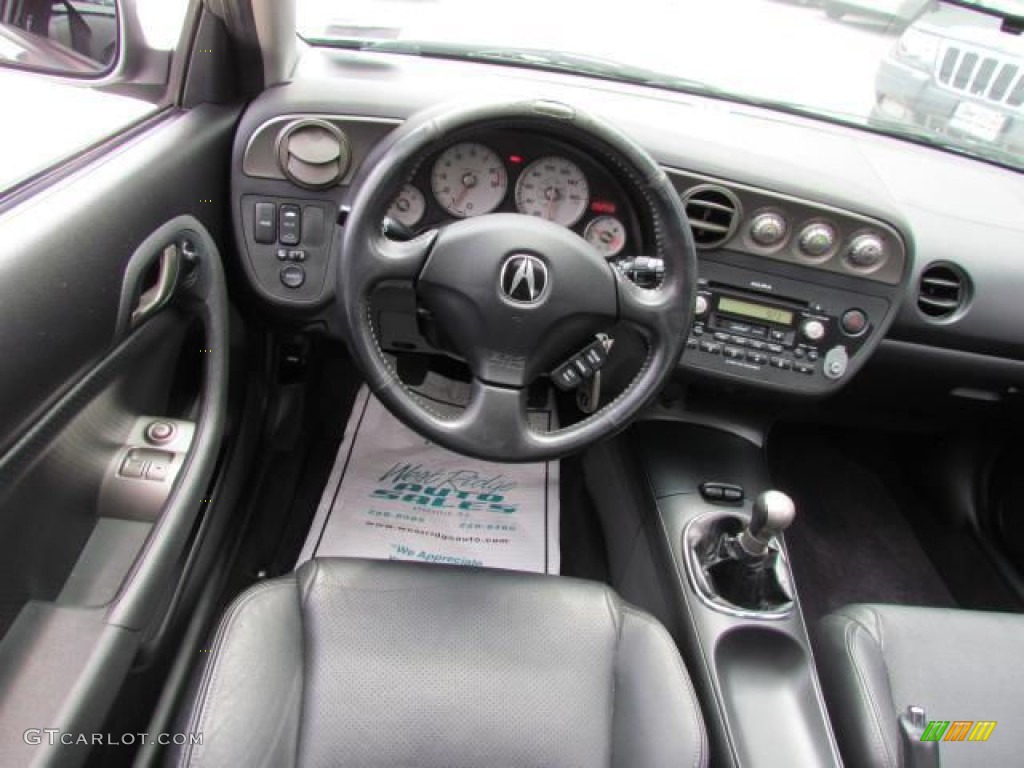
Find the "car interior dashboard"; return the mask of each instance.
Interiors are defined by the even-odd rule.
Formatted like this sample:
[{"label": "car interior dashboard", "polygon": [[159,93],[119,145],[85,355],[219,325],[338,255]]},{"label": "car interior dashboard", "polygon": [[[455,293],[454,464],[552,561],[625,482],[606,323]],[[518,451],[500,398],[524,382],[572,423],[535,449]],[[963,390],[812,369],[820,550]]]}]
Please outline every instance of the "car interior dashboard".
[{"label": "car interior dashboard", "polygon": [[[335,220],[343,222],[353,179],[389,134],[410,114],[490,92],[529,93],[594,110],[640,142],[661,164],[681,197],[699,254],[699,283],[693,323],[679,370],[692,377],[791,395],[825,396],[846,384],[882,346],[889,361],[895,355],[961,374],[960,353],[996,354],[985,381],[963,384],[991,386],[1002,397],[1019,341],[1002,337],[1009,325],[991,323],[991,304],[973,300],[981,291],[1004,292],[1009,284],[991,273],[992,262],[1014,236],[985,226],[983,215],[999,171],[975,162],[965,175],[962,160],[908,144],[893,154],[892,140],[834,125],[759,111],[749,106],[713,107],[696,97],[610,83],[576,85],[571,77],[481,66],[469,89],[450,62],[367,54],[357,63],[349,52],[314,49],[306,52],[293,82],[268,91],[250,105],[236,135],[231,189],[239,255],[254,293],[286,322],[338,334],[329,310],[334,291]],[[448,139],[420,162],[387,211],[389,230],[407,238],[454,221],[494,212],[512,212],[549,219],[573,230],[640,287],[656,288],[664,265],[652,256],[651,222],[643,220],[613,164],[592,149],[525,125],[484,125]],[[380,295],[378,317],[385,346],[394,351],[437,352],[419,330],[413,297],[392,290]],[[896,172],[920,174],[934,183],[901,189]],[[959,247],[973,235],[991,243],[986,250]],[[377,78],[369,85],[359,75],[371,60]],[[943,215],[952,205],[959,217]]]},{"label": "car interior dashboard", "polygon": [[[840,766],[883,745],[899,758],[964,694],[993,708],[953,714],[1013,723],[1024,677],[1013,659],[1024,633],[1021,401],[1024,377],[1024,190],[1019,171],[868,126],[711,90],[692,80],[655,82],[514,56],[458,57],[404,40],[302,39],[296,26],[296,0],[212,0],[194,4],[188,49],[175,59],[174,104],[15,190],[4,202],[0,345],[11,372],[0,386],[1,669],[5,670],[0,765],[136,765],[312,762],[482,764],[668,764]],[[205,733],[210,743],[31,744],[24,735],[41,728],[64,735]],[[841,25],[818,5],[765,3],[765,12],[892,46],[879,32]],[[1010,754],[1003,724],[990,743],[943,745],[944,755]],[[920,672],[960,658],[943,677]],[[509,706],[528,718],[509,731]],[[552,752],[517,752],[549,741]]]}]

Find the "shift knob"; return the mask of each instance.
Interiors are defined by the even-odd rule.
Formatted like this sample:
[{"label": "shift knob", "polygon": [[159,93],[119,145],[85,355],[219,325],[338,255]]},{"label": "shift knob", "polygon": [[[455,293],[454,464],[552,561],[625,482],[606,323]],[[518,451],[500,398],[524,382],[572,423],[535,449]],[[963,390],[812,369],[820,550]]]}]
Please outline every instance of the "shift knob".
[{"label": "shift knob", "polygon": [[758,495],[754,502],[750,522],[745,530],[739,535],[739,543],[745,551],[752,555],[760,555],[766,552],[772,538],[787,529],[793,521],[796,513],[794,502],[787,494],[774,490],[769,490]]}]

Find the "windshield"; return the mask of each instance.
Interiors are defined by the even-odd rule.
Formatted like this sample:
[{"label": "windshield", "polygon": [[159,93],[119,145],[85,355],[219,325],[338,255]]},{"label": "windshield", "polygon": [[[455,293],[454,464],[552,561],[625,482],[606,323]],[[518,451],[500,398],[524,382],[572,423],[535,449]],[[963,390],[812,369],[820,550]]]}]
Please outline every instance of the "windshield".
[{"label": "windshield", "polygon": [[[513,3],[472,0],[299,0],[299,31],[312,43],[417,55],[467,59],[577,73],[683,91],[702,92],[843,121],[1020,168],[1024,165],[1024,37],[1003,30],[1003,18],[935,0],[634,0],[612,4],[566,0],[517,0]],[[1021,0],[1002,0],[1001,8],[1024,8]]]}]

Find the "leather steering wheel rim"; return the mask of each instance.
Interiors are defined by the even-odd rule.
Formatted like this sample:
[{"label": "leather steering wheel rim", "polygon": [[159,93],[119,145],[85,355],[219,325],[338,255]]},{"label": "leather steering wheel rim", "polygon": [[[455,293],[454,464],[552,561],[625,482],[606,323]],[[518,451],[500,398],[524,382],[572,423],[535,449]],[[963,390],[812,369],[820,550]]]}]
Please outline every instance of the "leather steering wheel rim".
[{"label": "leather steering wheel rim", "polygon": [[[696,250],[680,198],[664,171],[647,152],[613,126],[591,114],[555,101],[527,100],[448,106],[415,115],[392,133],[363,164],[353,186],[352,205],[340,236],[336,293],[351,352],[373,392],[398,419],[429,440],[458,453],[494,461],[529,462],[559,458],[581,450],[623,429],[658,392],[675,370],[690,327],[696,287]],[[381,223],[392,200],[422,161],[466,131],[509,124],[546,132],[583,147],[612,168],[652,222],[654,254],[665,263],[665,276],[657,289],[641,289],[618,272],[579,236],[552,223],[517,214],[488,214],[459,221],[402,243],[386,238]],[[508,324],[522,323],[524,328],[535,328],[537,340],[584,329],[589,318],[608,327],[624,321],[638,330],[648,346],[646,360],[624,392],[578,423],[547,433],[532,430],[526,414],[526,389],[538,363],[531,349],[515,348],[515,355],[487,347],[523,343],[505,330]],[[478,338],[468,338],[466,358],[474,374],[469,406],[453,419],[439,413],[403,383],[382,350],[373,321],[370,297],[375,287],[392,280],[413,281],[421,298],[431,301],[441,316],[462,310],[456,319],[479,317]],[[500,297],[500,270],[512,255],[535,254],[551,270],[551,294],[534,307],[514,306]],[[473,332],[474,324],[459,322],[454,334]],[[563,360],[582,347],[563,350]],[[556,317],[564,304],[564,321]]]}]

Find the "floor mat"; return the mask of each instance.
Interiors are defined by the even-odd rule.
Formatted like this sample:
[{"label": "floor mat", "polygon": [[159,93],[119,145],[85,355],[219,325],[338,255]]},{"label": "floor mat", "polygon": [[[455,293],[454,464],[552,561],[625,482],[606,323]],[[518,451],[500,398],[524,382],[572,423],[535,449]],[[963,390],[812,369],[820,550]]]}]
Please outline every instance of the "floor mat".
[{"label": "floor mat", "polygon": [[793,496],[798,510],[796,520],[786,535],[798,591],[805,614],[810,622],[849,603],[872,602],[944,607],[955,607],[956,603],[885,484],[876,474],[840,450],[836,440],[813,429],[783,428],[773,434],[767,450],[775,486]]},{"label": "floor mat", "polygon": [[[357,397],[341,448],[297,565],[315,557],[337,556],[420,561],[557,574],[560,566],[559,533],[559,466],[557,462],[521,465],[496,464],[464,457],[436,446],[405,427],[364,387]],[[433,386],[426,395],[439,408],[458,409],[459,381]],[[551,408],[529,412],[538,429],[554,429],[554,414]]]}]

